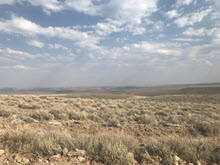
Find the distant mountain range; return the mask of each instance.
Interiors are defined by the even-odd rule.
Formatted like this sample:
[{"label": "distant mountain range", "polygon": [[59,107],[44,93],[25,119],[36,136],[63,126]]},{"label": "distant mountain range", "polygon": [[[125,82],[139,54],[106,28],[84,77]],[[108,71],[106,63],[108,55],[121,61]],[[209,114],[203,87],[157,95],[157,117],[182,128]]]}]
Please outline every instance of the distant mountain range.
[{"label": "distant mountain range", "polygon": [[176,84],[170,85],[151,86],[146,87],[130,86],[110,86],[92,87],[81,87],[65,88],[59,87],[61,88],[35,88],[27,89],[9,88],[0,88],[0,94],[7,94],[26,93],[61,93],[67,94],[70,93],[75,93],[94,92],[110,92],[114,92],[128,90],[132,90],[139,89],[139,90],[149,88],[172,88],[185,88],[192,87],[211,86],[220,86],[220,82],[216,82],[218,83],[206,83],[188,84],[180,84],[174,85]]},{"label": "distant mountain range", "polygon": [[12,88],[0,88],[0,94],[4,94],[13,93],[17,91],[18,91],[18,89]]}]

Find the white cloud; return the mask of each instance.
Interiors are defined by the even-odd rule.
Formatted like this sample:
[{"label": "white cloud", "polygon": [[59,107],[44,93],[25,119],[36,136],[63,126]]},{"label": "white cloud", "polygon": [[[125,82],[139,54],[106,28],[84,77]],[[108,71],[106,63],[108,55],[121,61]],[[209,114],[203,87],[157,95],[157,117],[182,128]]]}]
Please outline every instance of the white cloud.
[{"label": "white cloud", "polygon": [[15,33],[25,35],[35,35],[39,33],[42,29],[40,26],[32,22],[21,17],[17,17],[13,15],[11,20],[8,20],[0,22],[0,31],[2,31],[8,33]]},{"label": "white cloud", "polygon": [[201,28],[195,29],[191,27],[187,29],[183,32],[184,35],[191,36],[196,36],[200,37],[207,36],[214,36],[212,35],[216,34],[217,31],[219,31],[219,28],[215,28],[209,29],[209,30],[203,27]]},{"label": "white cloud", "polygon": [[164,26],[164,22],[160,21],[158,21],[154,23],[154,28],[153,26],[154,30],[158,31],[162,31]]},{"label": "white cloud", "polygon": [[128,38],[124,37],[125,38],[117,37],[116,39],[116,42],[121,43],[125,43],[126,40],[127,42]]},{"label": "white cloud", "polygon": [[[104,3],[98,4],[91,0],[84,0],[80,1],[76,0],[67,0],[63,2],[56,0],[22,0],[22,2],[27,2],[31,5],[36,6],[41,6],[49,15],[51,11],[58,12],[64,10],[74,10],[88,15],[97,16],[102,16],[105,20],[104,22],[100,22],[93,26],[97,34],[102,36],[106,36],[114,32],[119,32],[123,30],[131,32],[134,35],[142,35],[147,31],[144,27],[139,26],[142,22],[143,19],[145,19],[153,13],[157,11],[157,4],[158,0],[152,0],[146,3],[146,0],[135,0],[137,1],[129,0],[111,0]],[[19,18],[14,15],[11,20],[0,22],[0,30],[7,32],[22,33],[25,35],[34,35],[41,34],[49,36],[57,36],[61,38],[76,40],[86,38],[88,34],[84,32],[80,32],[74,28],[52,27],[44,28],[30,21],[23,18]],[[97,40],[97,38],[92,38],[93,41]],[[18,2],[14,0],[13,3]],[[73,39],[77,37],[79,39]]]},{"label": "white cloud", "polygon": [[176,5],[178,7],[180,7],[184,5],[189,5],[195,0],[177,0]]},{"label": "white cloud", "polygon": [[189,38],[176,38],[173,40],[183,42],[201,42],[202,40],[201,39]]},{"label": "white cloud", "polygon": [[137,1],[129,0],[111,0],[106,2],[108,3],[102,3],[98,5],[94,5],[94,1],[90,0],[79,1],[75,0],[73,1],[67,0],[66,3],[67,7],[71,7],[79,12],[82,12],[89,15],[97,15],[102,17],[106,20],[98,23],[95,25],[89,27],[93,28],[98,35],[105,36],[109,35],[116,32],[126,31],[130,32],[134,35],[141,35],[145,33],[146,29],[139,24],[141,24],[143,19],[147,19],[147,17],[151,15],[153,12],[157,11],[157,4],[158,0],[153,0],[146,3],[145,0],[135,0]]},{"label": "white cloud", "polygon": [[174,21],[175,25],[176,23],[178,27],[183,27],[189,25],[194,25],[194,24],[202,21],[204,17],[208,15],[212,10],[211,8],[197,12],[189,14],[188,14],[185,16],[179,18]]},{"label": "white cloud", "polygon": [[133,66],[137,70],[137,63],[139,67],[143,64],[142,69],[146,67],[151,68],[158,69],[162,68],[166,69],[170,68],[178,68],[178,67],[182,68],[187,67],[185,68],[191,67],[196,65],[201,67],[201,64],[204,68],[207,67],[212,67],[214,62],[216,61],[216,56],[210,56],[207,50],[216,50],[216,48],[213,49],[213,45],[205,44],[197,46],[187,45],[183,46],[183,44],[169,43],[144,42],[136,43],[122,47],[118,48],[113,48],[109,53],[109,58],[110,58],[122,67],[128,68],[128,66]]},{"label": "white cloud", "polygon": [[147,30],[143,27],[133,26],[128,26],[126,27],[127,31],[131,32],[133,35],[143,35],[146,31]]},{"label": "white cloud", "polygon": [[98,11],[98,9],[99,11],[101,6],[96,6],[94,5],[92,0],[67,0],[65,1],[65,5],[68,9],[69,8],[73,9],[79,12],[81,12],[85,14],[92,15],[99,15]]},{"label": "white cloud", "polygon": [[60,44],[48,44],[49,48],[54,49],[59,49],[68,50],[68,48]]},{"label": "white cloud", "polygon": [[50,14],[51,11],[56,12],[60,11],[64,9],[64,7],[63,3],[62,3],[58,0],[1,0],[0,3],[0,5],[6,4],[9,5],[14,5],[16,3],[24,4],[27,3],[30,5],[35,6],[40,6],[43,8],[43,12],[44,11],[48,14]]},{"label": "white cloud", "polygon": [[179,17],[179,16],[182,14],[178,13],[178,11],[174,9],[175,10],[167,11],[169,12],[165,13],[165,17],[166,16],[170,19]]},{"label": "white cloud", "polygon": [[18,59],[22,60],[27,59],[31,59],[35,58],[34,55],[24,52],[15,50],[8,48],[1,50],[1,55],[6,57]]},{"label": "white cloud", "polygon": [[201,36],[206,36],[206,34],[207,30],[204,28],[195,29],[191,27],[187,29],[183,32],[184,35],[191,36],[198,36],[203,37]]},{"label": "white cloud", "polygon": [[94,44],[98,43],[99,39],[98,37],[93,36],[89,35],[85,32],[82,32],[69,27],[43,27],[21,17],[12,16],[11,20],[8,20],[0,22],[0,32],[12,33],[21,34],[19,35],[29,36],[42,35],[50,37],[55,37],[67,39],[75,41],[85,41],[85,40]]},{"label": "white cloud", "polygon": [[147,28],[145,28],[149,31],[147,32],[159,31],[163,31],[164,25],[165,25],[163,21],[159,20],[160,21],[152,21],[148,19],[146,19],[145,22],[147,26]]},{"label": "white cloud", "polygon": [[38,57],[40,56],[38,55],[34,55],[26,52],[15,50],[8,48],[4,48],[6,49],[0,49],[0,65],[2,65],[3,63],[3,65],[7,64],[12,65],[10,64],[15,64],[29,60],[33,60],[37,58]]},{"label": "white cloud", "polygon": [[107,19],[106,22],[98,23],[95,25],[94,25],[90,27],[94,28],[95,32],[99,35],[105,36],[110,34],[114,32],[119,32],[125,29],[121,27],[123,24],[122,22],[110,19]]},{"label": "white cloud", "polygon": [[131,0],[111,0],[106,2],[108,3],[102,3],[98,5],[95,5],[93,0],[85,0],[81,1],[75,0],[69,0],[65,1],[65,6],[66,4],[67,8],[71,8],[79,12],[90,15],[97,15],[101,16],[105,18],[110,18],[115,20],[119,20],[124,22],[128,22],[134,24],[140,24],[142,20],[142,18],[146,17],[150,15],[154,12],[157,11],[157,4],[158,0],[152,0],[147,2],[147,4],[145,0],[135,0],[137,1]]},{"label": "white cloud", "polygon": [[56,0],[24,0],[22,1],[26,1],[30,3],[31,5],[35,6],[39,6],[43,7],[44,11],[48,13],[48,15],[51,11],[56,12],[60,11],[64,9],[63,5],[60,1]]},{"label": "white cloud", "polygon": [[155,54],[170,55],[175,56],[179,56],[180,54],[180,52],[178,50],[172,49],[171,48],[172,45],[166,44],[156,43],[142,42],[138,44],[132,44],[131,46],[136,49],[137,47],[137,49],[141,49],[145,52]]},{"label": "white cloud", "polygon": [[30,68],[23,65],[16,65],[11,68],[18,69],[24,69],[25,70],[30,69]]},{"label": "white cloud", "polygon": [[123,59],[126,55],[126,59],[132,58],[133,59],[138,59],[138,58],[146,62],[147,59],[157,58],[160,55],[164,56],[168,56],[173,57],[178,56],[181,54],[181,50],[179,50],[179,48],[174,49],[174,45],[169,43],[165,44],[159,43],[143,42],[136,43],[120,48],[114,48],[110,53],[112,56],[112,58],[117,60],[121,58]]},{"label": "white cloud", "polygon": [[0,3],[0,5],[5,5],[3,4],[11,5],[17,2],[14,0],[1,0]]},{"label": "white cloud", "polygon": [[33,70],[34,69],[35,71],[36,68],[29,67],[22,65],[13,65],[11,66],[0,66],[1,69],[5,69],[9,70],[13,69],[20,70]]},{"label": "white cloud", "polygon": [[212,41],[214,45],[215,43],[217,47],[218,46],[219,49],[220,41],[220,28],[216,28],[212,35],[213,35],[212,39],[214,39]]},{"label": "white cloud", "polygon": [[[40,63],[37,62],[36,65],[38,67],[32,67],[32,69],[35,68],[41,68],[40,66],[45,64],[65,64],[72,63],[75,59],[75,54],[74,54],[69,51],[65,52],[67,53],[57,54],[42,53],[38,54],[31,54],[26,52],[15,50],[8,48],[4,49],[0,49],[0,65],[4,64],[3,65],[7,64],[11,65],[14,64],[13,67],[8,68],[15,69],[17,68],[20,69],[31,69],[27,67],[22,67],[25,66],[26,66],[27,63],[32,63],[33,61],[35,62],[39,60],[42,62]],[[57,45],[52,45],[55,46],[57,48],[59,47],[58,43]],[[63,47],[60,49],[64,48],[65,50],[65,47]],[[42,60],[43,58],[43,62]]]},{"label": "white cloud", "polygon": [[220,12],[213,12],[211,15],[211,19],[214,20],[219,20],[220,16]]},{"label": "white cloud", "polygon": [[106,17],[108,17],[119,20],[129,22],[133,24],[139,24],[142,22],[142,18],[144,18],[150,15],[154,12],[157,11],[157,4],[158,0],[152,0],[147,2],[147,4],[145,0],[135,0],[137,1],[129,0],[119,0],[121,1],[115,0],[111,0],[108,4],[104,5],[102,9],[102,15]]},{"label": "white cloud", "polygon": [[28,45],[40,48],[43,48],[44,47],[44,43],[41,42],[36,40],[31,40],[27,41],[27,43]]},{"label": "white cloud", "polygon": [[[121,32],[123,31],[130,32],[134,35],[143,35],[146,31],[146,29],[145,28],[138,25],[130,24],[126,24],[126,22],[117,20],[107,19],[103,22],[100,22],[95,25],[89,26],[84,26],[84,28],[92,28],[95,32],[98,35],[103,36],[107,36],[113,33]],[[156,24],[155,22],[155,26],[160,24]]]},{"label": "white cloud", "polygon": [[189,18],[185,16],[186,17],[182,17],[174,21],[175,25],[176,23],[178,27],[182,27],[186,26],[189,22],[189,20],[188,22]]},{"label": "white cloud", "polygon": [[137,1],[131,0],[114,0],[106,1],[106,3],[97,4],[94,0],[66,0],[64,1],[54,0],[9,0],[9,1],[3,0],[2,4],[9,4],[11,5],[15,3],[24,2],[31,4],[29,5],[37,6],[41,6],[46,13],[50,14],[50,12],[59,12],[63,10],[74,10],[78,12],[81,12],[88,15],[97,16],[101,16],[105,18],[110,18],[116,20],[122,21],[133,24],[140,24],[142,21],[142,19],[150,15],[154,12],[157,11],[157,4],[158,0],[152,0],[147,2],[147,4],[145,0],[135,0]]},{"label": "white cloud", "polygon": [[220,42],[220,29],[219,27],[215,27],[215,28],[208,29],[204,28],[197,28],[199,29],[190,28],[186,29],[183,33],[185,35],[190,36],[203,37],[207,36],[211,38],[211,42],[212,46],[215,46],[219,48]]}]

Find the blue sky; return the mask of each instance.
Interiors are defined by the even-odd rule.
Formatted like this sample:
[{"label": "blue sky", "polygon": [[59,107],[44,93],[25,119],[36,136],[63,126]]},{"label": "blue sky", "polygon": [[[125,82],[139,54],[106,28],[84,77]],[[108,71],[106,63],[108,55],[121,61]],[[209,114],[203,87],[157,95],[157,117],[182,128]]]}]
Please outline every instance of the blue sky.
[{"label": "blue sky", "polygon": [[98,0],[0,0],[0,87],[14,87],[21,88],[44,87],[64,87],[87,86],[120,86],[135,85],[140,86],[172,84],[220,82],[220,0],[214,0]]}]

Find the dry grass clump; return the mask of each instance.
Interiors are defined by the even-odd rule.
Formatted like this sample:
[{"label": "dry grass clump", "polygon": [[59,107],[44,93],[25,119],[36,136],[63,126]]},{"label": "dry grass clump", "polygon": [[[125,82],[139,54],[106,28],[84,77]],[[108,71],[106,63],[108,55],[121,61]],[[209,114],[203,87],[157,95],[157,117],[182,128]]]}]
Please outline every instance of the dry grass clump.
[{"label": "dry grass clump", "polygon": [[18,107],[24,109],[40,109],[40,106],[38,105],[27,104],[26,102],[26,104],[22,103],[23,104],[19,104]]},{"label": "dry grass clump", "polygon": [[146,115],[141,115],[136,117],[135,120],[140,124],[151,125],[155,126],[158,125],[158,122],[155,116],[154,115],[150,115],[144,114]]},{"label": "dry grass clump", "polygon": [[170,115],[169,113],[163,111],[159,111],[154,114],[157,115],[161,117],[166,117]]},{"label": "dry grass clump", "polygon": [[61,118],[61,114],[65,113],[64,112],[63,110],[50,110],[49,113],[54,116],[54,119],[57,120],[61,120],[64,118]]},{"label": "dry grass clump", "polygon": [[83,111],[71,110],[67,111],[66,113],[69,117],[70,120],[87,120],[88,116],[87,112]]},{"label": "dry grass clump", "polygon": [[102,110],[104,111],[100,113],[99,116],[99,121],[100,121],[105,124],[109,126],[118,127],[120,124],[119,116],[115,114],[116,113],[112,110],[107,111],[109,110]]},{"label": "dry grass clump", "polygon": [[25,128],[16,130],[8,130],[0,135],[0,141],[4,144],[5,148],[9,150],[11,152],[30,152],[35,154],[44,155],[53,155],[59,153],[61,153],[64,147],[68,147],[69,149],[73,149],[74,147],[72,138],[69,134],[65,134],[51,131],[37,130],[33,130],[33,129],[29,127]]},{"label": "dry grass clump", "polygon": [[72,120],[86,120],[87,118],[87,112],[83,111],[84,112],[81,112],[77,110],[51,110],[48,112],[54,116],[54,119],[59,120],[69,120],[67,119]]},{"label": "dry grass clump", "polygon": [[7,120],[13,123],[24,123],[22,122],[29,123],[33,123],[35,120],[31,117],[25,115],[19,114],[12,113],[14,114],[12,115],[8,118],[10,120]]},{"label": "dry grass clump", "polygon": [[28,152],[32,153],[46,156],[53,155],[60,153],[62,153],[63,148],[66,147],[70,150],[74,150],[77,148],[86,150],[87,154],[94,160],[110,165],[121,164],[128,164],[128,160],[126,156],[129,152],[135,152],[138,146],[138,142],[134,137],[123,134],[108,134],[86,135],[75,135],[67,133],[58,132],[42,130],[34,130],[30,127],[25,127],[27,128],[23,128],[15,130],[8,130],[1,134],[0,135],[0,142],[6,147],[4,148],[12,152]]},{"label": "dry grass clump", "polygon": [[193,123],[191,128],[194,132],[195,131],[204,136],[210,136],[208,137],[216,136],[220,135],[220,122],[210,122],[198,121],[194,123]]},{"label": "dry grass clump", "polygon": [[29,117],[30,115],[30,117],[39,121],[48,120],[53,120],[54,118],[54,116],[47,111],[41,110],[42,111],[37,111],[30,113]]},{"label": "dry grass clump", "polygon": [[88,136],[81,137],[80,141],[79,139],[78,147],[85,149],[91,158],[99,162],[102,162],[108,165],[113,165],[117,164],[120,165],[128,164],[129,159],[128,161],[127,157],[128,152],[136,152],[136,151],[138,147],[138,143],[136,139],[134,137],[120,133],[121,134],[110,134],[104,133],[106,134],[103,134]]},{"label": "dry grass clump", "polygon": [[1,110],[0,108],[0,117],[2,117],[6,118],[10,116],[11,114],[11,112],[7,110],[2,110],[4,109]]},{"label": "dry grass clump", "polygon": [[195,163],[198,159],[199,160],[206,162],[211,162],[219,164],[220,162],[220,140],[218,139],[208,139],[204,138],[200,139],[190,138],[163,137],[161,138],[153,138],[148,141],[146,145],[146,152],[147,152],[152,156],[160,156],[162,159],[162,164],[169,164],[173,162],[173,155],[177,155],[182,159],[188,162],[188,163],[191,162]]}]

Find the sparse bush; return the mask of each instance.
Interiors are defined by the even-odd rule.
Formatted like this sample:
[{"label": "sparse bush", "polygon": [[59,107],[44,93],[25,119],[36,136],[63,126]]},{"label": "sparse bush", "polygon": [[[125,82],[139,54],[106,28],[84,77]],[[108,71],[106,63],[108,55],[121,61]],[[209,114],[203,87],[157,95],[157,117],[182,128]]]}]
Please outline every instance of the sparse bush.
[{"label": "sparse bush", "polygon": [[18,107],[24,109],[40,109],[40,106],[39,105],[25,104],[19,104]]},{"label": "sparse bush", "polygon": [[112,114],[105,114],[107,115],[103,116],[104,120],[107,124],[109,126],[118,127],[120,123],[120,122],[116,115],[111,113]]},{"label": "sparse bush", "polygon": [[88,116],[88,120],[89,119],[93,121],[98,122],[101,120],[97,114],[89,114]]},{"label": "sparse bush", "polygon": [[17,120],[18,119],[24,121],[26,123],[30,123],[34,122],[34,119],[31,117],[24,115],[19,114],[11,116],[11,120],[14,121],[12,120]]},{"label": "sparse bush", "polygon": [[68,115],[70,120],[86,120],[88,115],[87,116],[87,112],[80,112],[71,110],[67,112]]},{"label": "sparse bush", "polygon": [[128,160],[126,156],[129,152],[136,152],[138,145],[137,140],[130,136],[123,134],[107,134],[87,136],[66,134],[59,132],[48,131],[38,130],[34,130],[31,128],[25,128],[17,130],[8,130],[0,135],[0,141],[3,142],[5,147],[9,149],[10,152],[30,152],[36,154],[47,156],[48,155],[54,155],[62,152],[62,148],[66,147],[70,150],[74,150],[78,148],[86,150],[87,154],[94,160],[104,163],[108,165],[116,165],[114,164],[123,165],[128,164]]},{"label": "sparse bush", "polygon": [[5,117],[6,118],[10,116],[11,114],[11,112],[6,110],[0,110],[0,117]]},{"label": "sparse bush", "polygon": [[137,116],[135,119],[139,124],[152,125],[158,125],[158,122],[154,115],[150,115],[144,114],[146,115]]},{"label": "sparse bush", "polygon": [[163,116],[167,117],[169,115],[165,112],[161,111],[157,112],[156,111],[155,115]]},{"label": "sparse bush", "polygon": [[62,114],[58,114],[58,119],[61,120],[68,120],[69,118],[68,114],[64,113],[60,113]]},{"label": "sparse bush", "polygon": [[172,159],[173,154],[174,154],[169,145],[168,145],[161,140],[155,139],[151,139],[151,140],[147,142],[146,149],[146,151],[150,154],[148,155],[155,156],[159,156],[161,157],[163,161],[162,163],[165,164],[169,164],[173,162]]},{"label": "sparse bush", "polygon": [[54,116],[54,119],[59,120],[60,118],[60,114],[65,113],[61,110],[51,110],[48,112]]},{"label": "sparse bush", "polygon": [[220,133],[220,122],[196,122],[197,123],[193,124],[193,127],[196,131],[205,136],[218,136]]},{"label": "sparse bush", "polygon": [[78,144],[80,148],[81,148],[85,149],[91,158],[97,161],[102,162],[108,165],[116,165],[114,164],[123,165],[128,164],[128,160],[126,156],[128,152],[136,152],[138,145],[138,141],[131,136],[130,136],[123,134],[101,134],[103,135],[87,136],[81,137]]},{"label": "sparse bush", "polygon": [[33,123],[34,121],[34,119],[30,117],[26,116],[24,116],[20,119],[27,123]]},{"label": "sparse bush", "polygon": [[57,110],[50,110],[49,113],[53,115],[56,120],[66,120],[71,119],[76,119],[76,115],[75,118],[72,117],[72,115],[71,117],[72,113],[71,111]]},{"label": "sparse bush", "polygon": [[54,116],[48,112],[46,111],[37,111],[32,113],[29,115],[29,116],[35,119],[40,121],[43,120],[53,120],[54,118]]},{"label": "sparse bush", "polygon": [[47,96],[40,96],[39,98],[43,99],[47,99]]},{"label": "sparse bush", "polygon": [[74,148],[72,135],[71,137],[69,134],[65,134],[51,131],[35,130],[31,128],[23,128],[25,129],[13,130],[9,130],[0,135],[0,141],[4,143],[7,149],[8,148],[10,152],[30,152],[35,154],[44,155],[52,155],[60,153],[62,153],[62,149],[67,146],[70,150]]},{"label": "sparse bush", "polygon": [[219,164],[220,162],[220,145],[219,140],[207,139],[197,139],[183,138],[167,137],[163,137],[161,138],[153,138],[147,142],[146,147],[146,151],[152,156],[160,156],[162,159],[162,164],[168,164],[172,163],[174,155],[178,155],[180,158],[188,162],[194,162],[194,163],[198,160],[202,160],[206,162],[211,162]]}]

